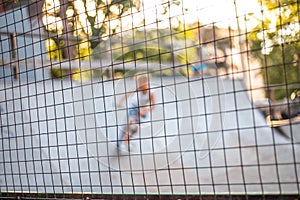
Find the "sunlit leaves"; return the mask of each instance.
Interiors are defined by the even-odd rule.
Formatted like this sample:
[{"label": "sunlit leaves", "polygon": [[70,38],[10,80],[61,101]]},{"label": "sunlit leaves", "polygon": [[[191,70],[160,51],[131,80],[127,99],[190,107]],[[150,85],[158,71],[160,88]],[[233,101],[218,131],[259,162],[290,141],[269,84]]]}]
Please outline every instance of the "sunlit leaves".
[{"label": "sunlit leaves", "polygon": [[43,7],[43,12],[49,14],[56,14],[60,12],[60,1],[58,0],[46,0]]},{"label": "sunlit leaves", "polygon": [[[85,38],[89,36],[106,36],[115,32],[117,28],[121,27],[121,17],[126,11],[130,10],[136,6],[132,0],[119,1],[115,3],[111,0],[77,0],[73,1],[70,1],[68,7],[66,11],[66,17],[69,22],[69,25],[74,28],[73,36],[80,36],[81,38]],[[45,26],[46,30],[60,34],[62,33],[63,27],[62,18],[58,15],[61,11],[61,1],[57,0],[46,0],[43,9],[43,23]]]},{"label": "sunlit leaves", "polygon": [[46,39],[46,49],[48,53],[48,55],[47,53],[48,59],[60,59],[62,58],[62,54],[58,47],[58,46],[54,40],[50,38],[48,39]]},{"label": "sunlit leaves", "polygon": [[254,30],[258,36],[257,38],[261,40],[262,44],[262,53],[266,54],[270,54],[270,47],[267,51],[264,46],[273,46],[283,44],[289,44],[294,45],[299,39],[299,34],[300,30],[299,23],[299,11],[298,4],[297,0],[282,0],[280,1],[276,0],[266,1],[258,0],[262,6],[261,13],[261,17],[257,19],[258,23],[257,27]]},{"label": "sunlit leaves", "polygon": [[[131,12],[138,12],[139,0],[124,0],[120,1],[106,0],[44,0],[42,21],[44,26],[47,31],[57,34],[58,38],[53,38],[56,44],[58,51],[63,51],[64,58],[86,58],[85,54],[92,52],[83,47],[85,42],[91,37],[99,37],[99,40],[93,40],[89,42],[88,48],[93,49],[98,45],[100,41],[105,40],[117,32],[121,32],[121,29],[125,29],[128,24],[132,30],[132,25],[135,23],[140,23],[141,21],[134,20],[129,23],[125,23],[122,20],[123,15],[126,14],[125,17],[133,15]],[[64,42],[64,40],[70,41],[61,46],[60,41]],[[59,58],[53,55],[52,52],[51,57]],[[49,46],[48,48],[52,49],[54,48]],[[75,47],[78,47],[76,51]]]},{"label": "sunlit leaves", "polygon": [[91,50],[90,46],[90,42],[85,39],[86,40],[80,41],[82,42],[78,44],[77,49],[76,47],[77,52],[76,54],[78,59],[83,60],[88,60],[92,50]]},{"label": "sunlit leaves", "polygon": [[88,15],[92,17],[95,17],[97,13],[96,6],[97,8],[97,5],[95,1],[93,0],[87,0],[86,3],[86,10]]},{"label": "sunlit leaves", "polygon": [[[257,26],[248,34],[248,38],[251,42],[252,55],[260,61],[263,67],[261,71],[266,85],[270,85],[277,84],[277,85],[286,84],[299,83],[300,74],[299,68],[300,48],[299,39],[300,35],[299,16],[299,2],[296,0],[258,0],[261,6],[261,15],[257,19]],[[286,97],[287,93],[286,88],[275,90],[275,99],[281,99]]]},{"label": "sunlit leaves", "polygon": [[105,18],[105,12],[104,14],[103,10],[99,9],[98,11],[97,9],[97,15],[96,15],[94,27],[98,29],[102,27],[103,26],[103,22]]},{"label": "sunlit leaves", "polygon": [[42,19],[43,23],[44,23],[47,30],[51,32],[57,32],[58,36],[59,35],[62,33],[63,25],[62,21],[60,17],[58,17],[51,15],[44,15]]}]

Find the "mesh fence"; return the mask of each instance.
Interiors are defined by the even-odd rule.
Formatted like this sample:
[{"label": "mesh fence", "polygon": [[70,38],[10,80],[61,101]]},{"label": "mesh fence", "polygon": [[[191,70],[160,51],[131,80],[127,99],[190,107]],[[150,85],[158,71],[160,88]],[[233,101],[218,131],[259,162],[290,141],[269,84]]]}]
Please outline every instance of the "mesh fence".
[{"label": "mesh fence", "polygon": [[237,195],[241,198],[252,199],[272,197],[282,199],[299,198],[300,133],[299,1],[249,1],[233,0],[208,2],[204,1],[190,1],[88,0],[84,1],[50,0],[38,1],[20,0],[16,1],[0,1],[1,66],[0,71],[0,194],[1,198],[50,198],[195,198],[233,198]]}]

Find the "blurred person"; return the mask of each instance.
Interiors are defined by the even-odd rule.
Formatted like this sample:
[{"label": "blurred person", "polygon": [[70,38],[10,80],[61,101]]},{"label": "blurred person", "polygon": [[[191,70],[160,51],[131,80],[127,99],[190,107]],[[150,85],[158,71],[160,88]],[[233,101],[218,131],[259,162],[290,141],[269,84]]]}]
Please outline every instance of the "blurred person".
[{"label": "blurred person", "polygon": [[137,88],[131,92],[127,92],[120,100],[118,103],[118,108],[121,108],[123,105],[125,100],[127,100],[127,124],[120,129],[120,134],[118,135],[118,139],[117,146],[120,147],[123,142],[127,142],[129,152],[130,150],[130,146],[129,141],[132,136],[138,131],[140,127],[141,119],[144,119],[148,117],[150,113],[155,107],[155,95],[153,91],[151,91],[150,87],[149,78],[147,74],[137,74],[135,77]]}]

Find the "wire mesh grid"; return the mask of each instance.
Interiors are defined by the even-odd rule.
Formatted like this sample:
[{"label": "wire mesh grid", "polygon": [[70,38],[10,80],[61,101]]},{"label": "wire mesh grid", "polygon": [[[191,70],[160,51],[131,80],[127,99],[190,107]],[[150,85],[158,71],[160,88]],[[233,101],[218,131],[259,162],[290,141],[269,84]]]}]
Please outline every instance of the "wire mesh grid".
[{"label": "wire mesh grid", "polygon": [[299,198],[300,118],[299,20],[299,2],[294,0],[286,1],[249,1],[231,0],[210,2],[181,0],[146,1],[132,0],[88,0],[84,1],[50,0],[38,1],[21,0],[17,1],[0,1],[1,68],[0,73],[0,115],[1,119],[0,166],[0,198],[48,199],[57,198],[151,198],[199,198],[203,199],[232,198],[260,199],[275,198],[282,199]]}]

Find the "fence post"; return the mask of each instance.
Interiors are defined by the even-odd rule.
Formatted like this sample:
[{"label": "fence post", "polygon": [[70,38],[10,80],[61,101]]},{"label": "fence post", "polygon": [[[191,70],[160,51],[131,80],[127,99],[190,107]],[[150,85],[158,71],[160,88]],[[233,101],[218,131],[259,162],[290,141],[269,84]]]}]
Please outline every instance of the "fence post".
[{"label": "fence post", "polygon": [[276,114],[274,106],[275,98],[275,93],[274,89],[270,88],[269,88],[267,92],[268,92],[269,99],[270,109],[269,107],[270,111],[269,109],[271,119],[273,119],[277,116],[274,115]]},{"label": "fence post", "polygon": [[17,63],[16,62],[17,58],[18,60],[17,42],[17,38],[15,33],[11,34],[10,33],[10,38],[11,54],[11,60],[13,64],[12,63],[13,73],[14,79],[17,80],[19,79],[19,67]]}]

